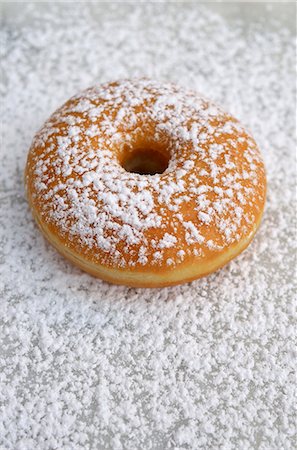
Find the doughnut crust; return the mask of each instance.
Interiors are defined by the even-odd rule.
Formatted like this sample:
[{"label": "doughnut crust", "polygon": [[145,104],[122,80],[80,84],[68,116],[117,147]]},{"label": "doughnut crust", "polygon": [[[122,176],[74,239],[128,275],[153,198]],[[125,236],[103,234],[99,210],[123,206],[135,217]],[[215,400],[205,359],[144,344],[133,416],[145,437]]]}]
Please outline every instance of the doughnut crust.
[{"label": "doughnut crust", "polygon": [[161,287],[187,282],[212,272],[224,265],[247,247],[259,226],[265,202],[266,182],[264,165],[255,141],[236,119],[196,92],[185,90],[170,83],[161,83],[145,79],[119,81],[93,87],[73,97],[54,113],[35,136],[28,157],[25,176],[28,199],[34,217],[44,235],[62,255],[87,272],[109,282],[137,287]]}]

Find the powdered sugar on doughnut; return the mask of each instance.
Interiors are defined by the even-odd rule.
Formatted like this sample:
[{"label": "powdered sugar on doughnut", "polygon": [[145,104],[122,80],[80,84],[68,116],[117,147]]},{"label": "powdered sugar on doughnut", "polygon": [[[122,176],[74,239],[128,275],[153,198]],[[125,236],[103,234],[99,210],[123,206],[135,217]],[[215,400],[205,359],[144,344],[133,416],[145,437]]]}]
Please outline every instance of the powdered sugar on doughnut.
[{"label": "powdered sugar on doughnut", "polygon": [[[63,233],[69,233],[71,240],[78,240],[89,249],[98,248],[97,257],[103,263],[120,267],[151,264],[158,265],[164,260],[170,265],[176,265],[181,262],[176,253],[181,250],[193,256],[198,249],[202,259],[205,249],[217,250],[229,246],[251,232],[256,223],[254,217],[258,212],[256,202],[261,196],[264,202],[263,165],[257,148],[253,139],[234,118],[195,92],[185,90],[172,84],[143,79],[136,79],[95,86],[74,97],[54,114],[41,130],[33,143],[32,152],[38,151],[35,157],[34,184],[40,198],[40,213],[47,221],[54,222]],[[127,172],[120,164],[119,157],[124,151],[125,146],[133,146],[140,136],[150,148],[165,140],[170,156],[168,167],[163,174],[147,175]],[[151,240],[151,233],[157,229],[163,231],[161,238]],[[209,227],[216,227],[215,238],[209,239]],[[161,258],[154,258],[155,251],[160,251]],[[139,252],[140,243],[146,254]],[[191,209],[191,221],[187,219]],[[237,157],[243,153],[243,160]],[[253,203],[256,208],[251,212]]]}]

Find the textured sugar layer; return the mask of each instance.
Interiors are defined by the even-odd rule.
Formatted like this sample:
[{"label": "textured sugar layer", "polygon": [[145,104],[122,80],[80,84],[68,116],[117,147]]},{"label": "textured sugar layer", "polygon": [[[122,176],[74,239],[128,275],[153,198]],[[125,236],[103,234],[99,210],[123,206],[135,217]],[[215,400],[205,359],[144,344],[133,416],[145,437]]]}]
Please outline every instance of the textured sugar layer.
[{"label": "textured sugar layer", "polygon": [[[205,249],[222,250],[252,233],[260,215],[265,193],[263,164],[254,140],[235,119],[196,93],[184,90],[172,84],[161,83],[146,79],[121,81],[92,88],[74,97],[57,111],[46,123],[34,140],[28,182],[33,178],[32,199],[43,221],[55,224],[62,238],[79,243],[86,254],[89,248],[99,263],[120,267],[179,265],[187,255],[196,256],[201,260],[205,257]],[[148,175],[127,172],[119,162],[139,145],[169,153],[169,163],[164,173]]]},{"label": "textured sugar layer", "polygon": [[[123,4],[39,6],[22,3],[22,15],[9,20],[1,28],[1,145],[0,272],[1,306],[0,321],[0,448],[11,450],[161,449],[290,450],[295,447],[296,421],[294,394],[296,385],[295,214],[295,72],[295,46],[292,34],[278,23],[269,25],[268,17],[256,24],[224,19],[207,7],[196,4]],[[250,129],[264,156],[268,181],[267,205],[262,225],[252,245],[239,258],[217,273],[193,283],[173,288],[146,290],[112,286],[88,276],[66,262],[43,239],[34,223],[25,198],[23,176],[27,153],[34,135],[51,113],[72,96],[90,86],[116,79],[144,76],[162,81],[172,81],[186,88],[201,92],[221,105]],[[292,6],[282,5],[288,16],[292,14]],[[164,246],[172,241],[165,237]]]}]

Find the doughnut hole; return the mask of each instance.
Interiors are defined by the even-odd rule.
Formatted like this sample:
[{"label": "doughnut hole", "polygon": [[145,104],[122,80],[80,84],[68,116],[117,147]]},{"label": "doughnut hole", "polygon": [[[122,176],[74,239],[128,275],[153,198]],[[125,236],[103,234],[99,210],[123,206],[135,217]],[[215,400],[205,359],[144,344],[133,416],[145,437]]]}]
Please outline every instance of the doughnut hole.
[{"label": "doughnut hole", "polygon": [[140,174],[141,175],[150,175],[161,174],[168,168],[170,157],[170,153],[166,148],[159,145],[149,146],[143,145],[138,147],[132,148],[125,145],[120,160],[120,164],[127,172]]}]

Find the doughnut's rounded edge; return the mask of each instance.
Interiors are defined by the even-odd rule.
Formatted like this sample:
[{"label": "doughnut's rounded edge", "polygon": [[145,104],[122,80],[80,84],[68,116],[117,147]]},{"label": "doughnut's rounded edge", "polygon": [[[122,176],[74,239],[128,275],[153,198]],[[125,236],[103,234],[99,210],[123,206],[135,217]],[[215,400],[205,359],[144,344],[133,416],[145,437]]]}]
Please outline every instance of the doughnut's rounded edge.
[{"label": "doughnut's rounded edge", "polygon": [[208,275],[220,269],[226,265],[233,259],[240,255],[252,242],[260,226],[263,215],[263,211],[249,236],[232,246],[225,252],[220,254],[207,263],[203,264],[198,260],[188,267],[181,269],[179,267],[163,272],[158,271],[150,272],[138,272],[131,270],[116,269],[105,267],[102,265],[88,261],[72,251],[51,232],[44,222],[41,221],[34,208],[28,195],[31,211],[37,225],[48,242],[65,258],[83,271],[95,277],[107,282],[114,284],[137,288],[159,288],[168,287],[191,282]]}]

